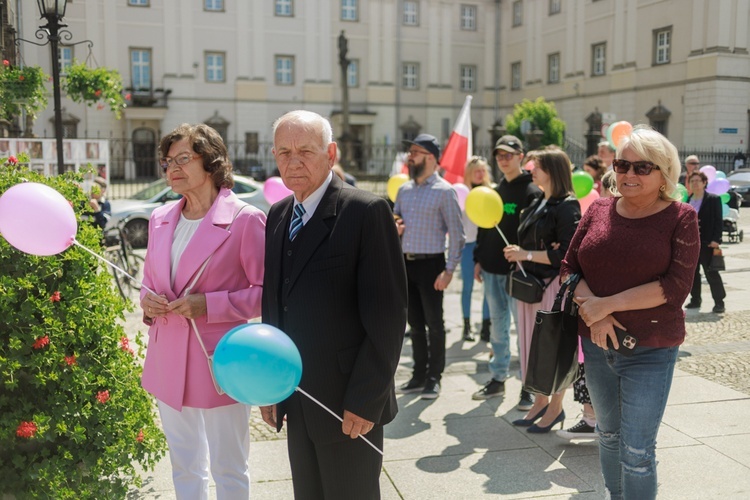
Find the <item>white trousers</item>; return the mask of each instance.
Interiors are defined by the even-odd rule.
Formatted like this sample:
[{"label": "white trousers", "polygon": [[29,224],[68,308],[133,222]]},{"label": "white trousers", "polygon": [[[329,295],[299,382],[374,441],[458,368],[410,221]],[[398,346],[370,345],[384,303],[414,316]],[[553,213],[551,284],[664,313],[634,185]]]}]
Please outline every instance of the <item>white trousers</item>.
[{"label": "white trousers", "polygon": [[242,404],[236,404],[208,409],[184,407],[181,412],[158,400],[158,407],[169,449],[174,487],[178,500],[207,500],[209,489],[209,456],[211,474],[216,484],[216,492],[218,500],[247,500],[250,495],[250,479],[248,463],[250,437],[249,432],[250,407]]}]

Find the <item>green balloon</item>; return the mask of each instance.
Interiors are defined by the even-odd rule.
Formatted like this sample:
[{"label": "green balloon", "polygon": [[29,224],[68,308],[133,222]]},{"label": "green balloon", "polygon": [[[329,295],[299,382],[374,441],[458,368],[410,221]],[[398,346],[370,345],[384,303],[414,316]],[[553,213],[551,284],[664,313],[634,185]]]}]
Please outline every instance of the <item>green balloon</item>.
[{"label": "green balloon", "polygon": [[594,185],[594,180],[592,176],[588,173],[584,171],[577,171],[572,174],[572,182],[575,194],[578,199],[582,198],[589,194],[592,189]]},{"label": "green balloon", "polygon": [[677,186],[676,191],[680,194],[680,198],[682,202],[687,202],[689,197],[689,195],[687,189],[684,185],[680,184],[677,184]]},{"label": "green balloon", "polygon": [[727,204],[730,201],[731,197],[729,193],[724,193],[720,195],[720,198],[723,204]]}]

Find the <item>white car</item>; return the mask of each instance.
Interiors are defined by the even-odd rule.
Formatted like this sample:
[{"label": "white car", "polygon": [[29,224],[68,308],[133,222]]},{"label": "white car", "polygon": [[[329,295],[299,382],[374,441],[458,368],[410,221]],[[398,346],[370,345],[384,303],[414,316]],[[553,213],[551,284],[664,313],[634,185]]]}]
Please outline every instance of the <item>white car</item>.
[{"label": "white car", "polygon": [[[129,198],[111,200],[111,216],[106,229],[116,227],[123,219],[127,219],[125,226],[131,245],[135,248],[146,248],[148,240],[148,223],[153,210],[167,203],[178,201],[182,196],[169,189],[164,178],[150,184],[145,188]],[[263,184],[247,177],[234,175],[234,183],[233,192],[243,201],[262,210],[267,213],[270,207],[263,194]]]}]

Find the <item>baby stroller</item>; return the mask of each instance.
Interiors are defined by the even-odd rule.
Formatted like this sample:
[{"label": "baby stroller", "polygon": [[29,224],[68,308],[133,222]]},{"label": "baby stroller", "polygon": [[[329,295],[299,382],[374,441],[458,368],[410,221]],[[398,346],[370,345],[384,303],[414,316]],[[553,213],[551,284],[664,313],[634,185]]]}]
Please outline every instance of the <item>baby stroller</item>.
[{"label": "baby stroller", "polygon": [[738,230],[739,209],[740,205],[739,195],[731,189],[729,193],[731,196],[730,201],[727,205],[729,206],[727,213],[723,218],[723,232],[727,234],[727,241],[731,243],[743,242],[744,231],[740,229]]}]

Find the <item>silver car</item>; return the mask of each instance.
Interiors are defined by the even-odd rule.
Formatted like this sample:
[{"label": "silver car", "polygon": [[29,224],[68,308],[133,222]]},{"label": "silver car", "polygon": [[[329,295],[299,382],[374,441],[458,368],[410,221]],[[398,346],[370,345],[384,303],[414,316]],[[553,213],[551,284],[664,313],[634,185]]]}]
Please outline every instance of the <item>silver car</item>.
[{"label": "silver car", "polygon": [[[158,207],[179,200],[181,196],[170,189],[163,178],[150,184],[145,188],[129,198],[111,200],[111,218],[107,224],[107,228],[115,227],[121,220],[126,219],[125,227],[131,243],[134,248],[146,248],[148,240],[148,225],[151,213]],[[247,203],[260,209],[266,213],[270,207],[263,194],[263,184],[245,176],[233,175],[235,183],[232,190],[239,198]]]}]

